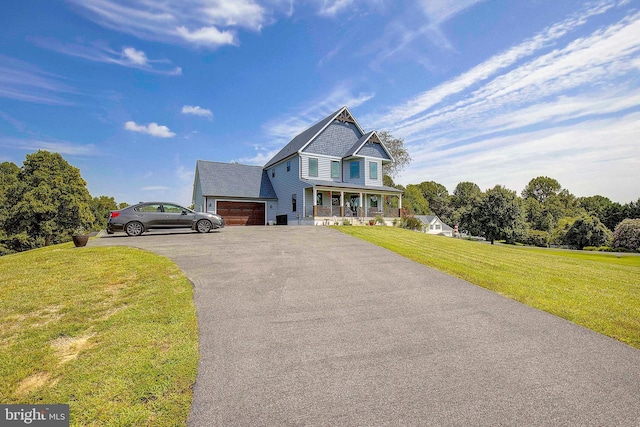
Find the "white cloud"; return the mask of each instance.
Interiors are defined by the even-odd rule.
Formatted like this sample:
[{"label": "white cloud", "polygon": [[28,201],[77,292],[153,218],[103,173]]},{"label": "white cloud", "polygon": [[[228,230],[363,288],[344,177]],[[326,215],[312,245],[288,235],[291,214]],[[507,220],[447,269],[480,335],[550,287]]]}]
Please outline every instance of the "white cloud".
[{"label": "white cloud", "polygon": [[341,12],[345,10],[354,4],[354,0],[323,0],[319,12],[318,10],[318,15],[331,17],[335,16]]},{"label": "white cloud", "polygon": [[[118,31],[130,34],[140,38],[175,43],[186,43],[202,47],[215,48],[226,45],[238,45],[236,33],[240,28],[252,31],[260,31],[265,24],[270,22],[270,15],[278,11],[271,9],[267,10],[256,1],[252,0],[184,0],[180,2],[151,2],[147,0],[69,0],[76,5],[78,11],[100,25]],[[284,7],[280,2],[271,2],[270,7],[277,8]]]},{"label": "white cloud", "polygon": [[140,189],[143,191],[162,192],[166,191],[171,189],[171,187],[161,186],[147,186]]},{"label": "white cloud", "polygon": [[37,46],[63,54],[77,57],[92,61],[113,64],[145,71],[157,74],[168,75],[182,75],[182,68],[171,66],[171,61],[164,59],[152,59],[148,58],[145,52],[131,47],[123,47],[121,51],[117,51],[111,48],[105,43],[82,44],[74,43],[69,44],[63,43],[57,40],[32,37],[29,39],[34,42]]},{"label": "white cloud", "polygon": [[213,113],[208,109],[203,108],[199,106],[195,106],[185,105],[184,107],[183,105],[181,112],[184,114],[189,114],[203,117],[212,118],[213,118]]},{"label": "white cloud", "polygon": [[175,136],[176,134],[170,131],[167,126],[158,125],[157,123],[153,122],[146,125],[139,125],[132,121],[127,121],[124,126],[125,129],[130,131],[144,133],[148,134],[155,137],[164,138],[170,138]]},{"label": "white cloud", "polygon": [[197,45],[208,46],[232,45],[237,43],[233,32],[227,31],[221,31],[214,27],[205,27],[192,31],[183,26],[181,26],[176,28],[176,33],[183,39]]},{"label": "white cloud", "polygon": [[123,48],[123,56],[127,59],[134,64],[144,66],[148,65],[148,59],[143,51],[136,50],[136,49],[131,47]]},{"label": "white cloud", "polygon": [[[569,33],[585,23],[588,18],[605,12],[613,6],[610,1],[604,1],[590,7],[575,15],[559,23],[552,25],[533,37],[500,54],[494,56],[457,77],[439,85],[414,97],[405,103],[391,109],[383,115],[369,118],[374,122],[385,128],[391,127],[402,121],[406,125],[411,125],[410,119],[428,110],[450,98],[480,84],[503,70],[507,70],[522,60],[550,46]],[[421,116],[418,121],[424,120]]]}]

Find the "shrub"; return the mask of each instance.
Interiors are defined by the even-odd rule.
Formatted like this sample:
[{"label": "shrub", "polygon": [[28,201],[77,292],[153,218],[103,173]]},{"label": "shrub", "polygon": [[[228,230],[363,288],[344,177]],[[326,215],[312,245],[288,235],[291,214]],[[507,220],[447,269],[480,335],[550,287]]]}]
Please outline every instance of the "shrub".
[{"label": "shrub", "polygon": [[632,250],[640,250],[640,219],[625,219],[617,225],[613,234],[613,248],[622,248]]},{"label": "shrub", "polygon": [[524,243],[531,246],[546,247],[548,246],[551,239],[551,234],[545,231],[535,230],[528,230],[527,234],[523,242]]},{"label": "shrub", "polygon": [[611,233],[600,221],[597,217],[585,215],[577,218],[573,224],[569,227],[564,236],[564,244],[570,245],[581,249],[587,246],[601,246],[607,243],[611,237]]},{"label": "shrub", "polygon": [[378,224],[382,225],[386,225],[384,219],[381,215],[376,215],[375,219],[375,223]]}]

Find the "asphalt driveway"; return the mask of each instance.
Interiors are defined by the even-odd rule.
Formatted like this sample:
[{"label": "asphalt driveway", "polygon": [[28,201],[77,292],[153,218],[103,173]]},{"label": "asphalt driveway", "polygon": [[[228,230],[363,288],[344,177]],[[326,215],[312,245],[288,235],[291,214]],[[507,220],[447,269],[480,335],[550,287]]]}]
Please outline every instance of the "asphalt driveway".
[{"label": "asphalt driveway", "polygon": [[201,354],[189,426],[319,425],[328,426],[520,425],[640,426],[640,352],[614,340],[411,261],[386,250],[325,227],[283,227],[231,227],[205,235],[194,233],[154,233],[135,238],[118,235],[92,240],[89,245],[125,245],[143,248],[173,259],[194,284],[199,324]]}]

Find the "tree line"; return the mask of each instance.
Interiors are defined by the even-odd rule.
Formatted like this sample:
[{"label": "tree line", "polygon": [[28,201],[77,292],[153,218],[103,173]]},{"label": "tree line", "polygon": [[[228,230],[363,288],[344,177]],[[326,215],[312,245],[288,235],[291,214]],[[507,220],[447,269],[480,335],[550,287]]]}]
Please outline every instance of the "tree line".
[{"label": "tree line", "polygon": [[635,250],[640,249],[640,197],[637,201],[624,204],[614,202],[604,196],[576,197],[561,186],[557,180],[546,176],[536,177],[529,182],[519,195],[514,191],[498,185],[483,192],[476,183],[461,181],[450,195],[444,185],[431,181],[403,186],[394,184],[392,178],[387,176],[385,184],[404,190],[403,207],[407,216],[435,214],[444,222],[452,226],[457,225],[460,231],[470,235],[483,237],[492,242],[496,240],[539,246],[559,245],[582,249],[588,246],[597,247],[608,247]]},{"label": "tree line", "polygon": [[0,255],[23,251],[48,245],[70,241],[73,234],[81,234],[104,229],[107,223],[109,212],[126,206],[126,204],[117,204],[113,197],[102,196],[91,197],[79,169],[69,164],[60,154],[41,150],[27,155],[21,168],[11,162],[0,163]]}]

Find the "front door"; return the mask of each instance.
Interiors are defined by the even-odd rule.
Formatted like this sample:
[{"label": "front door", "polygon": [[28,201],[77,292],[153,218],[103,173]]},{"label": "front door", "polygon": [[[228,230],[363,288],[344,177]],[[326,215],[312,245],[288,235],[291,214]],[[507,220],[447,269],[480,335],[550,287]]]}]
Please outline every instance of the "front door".
[{"label": "front door", "polygon": [[350,198],[350,207],[354,216],[357,216],[358,210],[357,210],[360,205],[360,197],[357,195],[351,195]]}]

